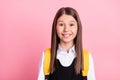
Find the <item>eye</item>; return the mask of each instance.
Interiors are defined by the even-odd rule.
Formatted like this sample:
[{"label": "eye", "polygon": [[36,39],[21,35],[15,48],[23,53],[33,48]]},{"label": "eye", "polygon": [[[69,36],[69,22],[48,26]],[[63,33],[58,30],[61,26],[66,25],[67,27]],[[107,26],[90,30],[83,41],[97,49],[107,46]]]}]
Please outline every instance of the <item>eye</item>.
[{"label": "eye", "polygon": [[73,22],[72,24],[71,22],[70,26],[74,26]]},{"label": "eye", "polygon": [[64,26],[64,24],[62,23],[58,23],[59,26]]}]

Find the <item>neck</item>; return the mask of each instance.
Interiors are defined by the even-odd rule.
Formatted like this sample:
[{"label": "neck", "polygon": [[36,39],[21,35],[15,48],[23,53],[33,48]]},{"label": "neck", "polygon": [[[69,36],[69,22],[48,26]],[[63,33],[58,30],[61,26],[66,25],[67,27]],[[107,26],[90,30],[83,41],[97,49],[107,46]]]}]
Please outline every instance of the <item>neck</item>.
[{"label": "neck", "polygon": [[60,43],[60,46],[66,50],[68,53],[71,47],[72,48],[74,44],[73,45],[73,41],[72,43]]}]

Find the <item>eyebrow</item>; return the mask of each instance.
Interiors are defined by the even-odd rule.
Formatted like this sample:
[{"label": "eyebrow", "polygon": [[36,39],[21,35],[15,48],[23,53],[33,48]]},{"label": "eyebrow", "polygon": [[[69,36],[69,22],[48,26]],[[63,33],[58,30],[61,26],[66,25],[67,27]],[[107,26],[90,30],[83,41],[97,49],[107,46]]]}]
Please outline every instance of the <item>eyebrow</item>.
[{"label": "eyebrow", "polygon": [[56,22],[65,22],[60,20],[59,20]]}]

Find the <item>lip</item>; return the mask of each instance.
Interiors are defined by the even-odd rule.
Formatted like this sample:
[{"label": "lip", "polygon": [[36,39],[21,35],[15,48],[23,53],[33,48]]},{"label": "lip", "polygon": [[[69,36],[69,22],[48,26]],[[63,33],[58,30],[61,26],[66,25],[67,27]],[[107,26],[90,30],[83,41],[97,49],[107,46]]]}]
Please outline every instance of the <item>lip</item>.
[{"label": "lip", "polygon": [[64,38],[68,38],[72,35],[70,34],[63,34],[62,35]]}]

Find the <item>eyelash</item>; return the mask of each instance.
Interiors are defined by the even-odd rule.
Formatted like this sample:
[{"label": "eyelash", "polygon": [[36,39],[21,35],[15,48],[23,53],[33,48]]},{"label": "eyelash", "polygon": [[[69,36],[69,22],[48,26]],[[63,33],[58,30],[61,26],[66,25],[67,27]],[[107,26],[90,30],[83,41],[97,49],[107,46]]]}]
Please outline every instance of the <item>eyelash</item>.
[{"label": "eyelash", "polygon": [[[61,23],[60,22],[59,26],[63,26],[65,24]],[[74,24],[69,24],[70,26],[74,26]]]},{"label": "eyelash", "polygon": [[61,23],[60,22],[59,26],[63,26],[65,24]]},{"label": "eyelash", "polygon": [[74,26],[74,24],[70,24],[70,26]]}]

